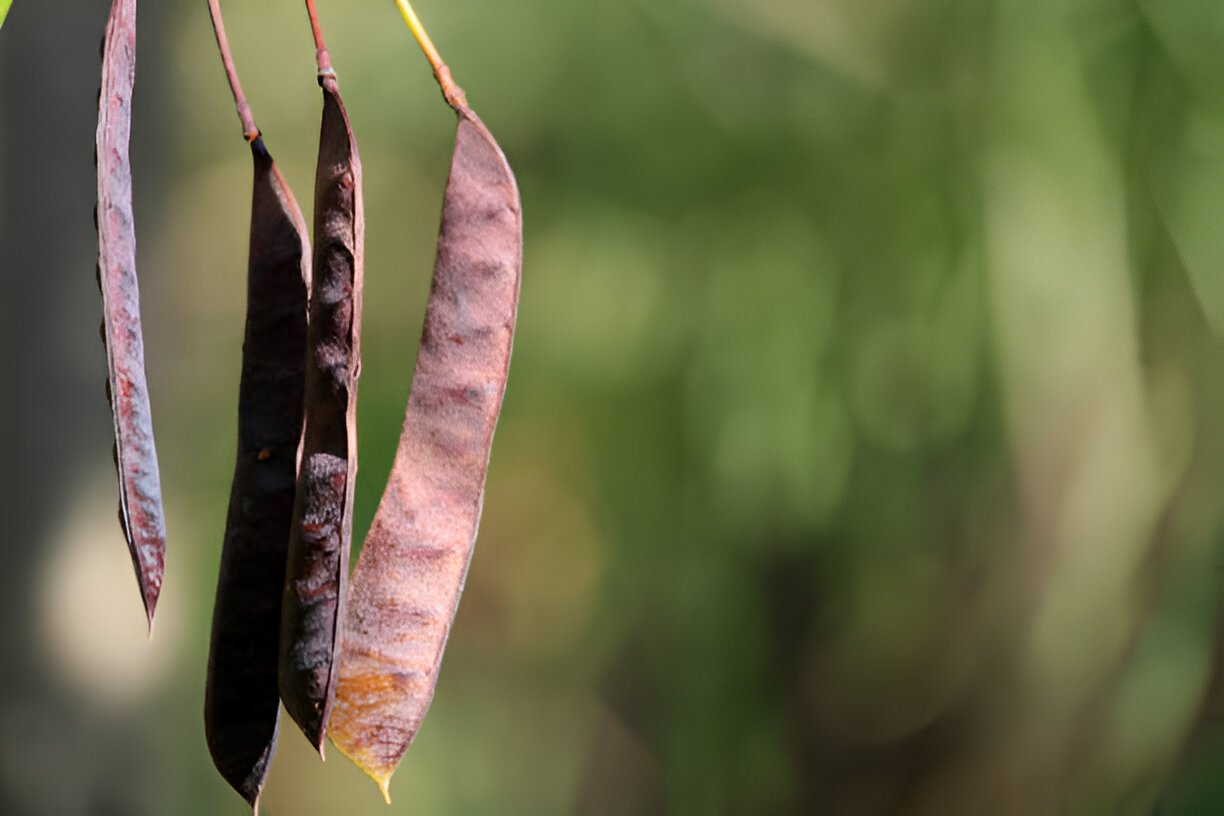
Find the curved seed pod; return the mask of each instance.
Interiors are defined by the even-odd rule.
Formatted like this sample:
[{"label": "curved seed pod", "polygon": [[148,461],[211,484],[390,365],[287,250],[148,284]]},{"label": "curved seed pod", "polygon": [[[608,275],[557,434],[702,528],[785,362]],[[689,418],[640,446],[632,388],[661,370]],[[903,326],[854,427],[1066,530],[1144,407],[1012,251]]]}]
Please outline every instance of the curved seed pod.
[{"label": "curved seed pod", "polygon": [[216,38],[254,163],[247,287],[247,307],[239,397],[237,453],[214,608],[205,697],[205,737],[215,765],[226,781],[258,811],[258,801],[277,738],[280,703],[277,678],[281,601],[296,486],[297,456],[302,432],[310,250],[305,222],[292,192],[267,151],[241,89],[227,43],[217,0],[208,0]]},{"label": "curved seed pod", "polygon": [[103,333],[108,359],[108,394],[114,418],[116,467],[119,481],[119,516],[129,547],[150,629],[164,576],[165,524],[145,370],[136,267],[136,256],[129,147],[136,52],[136,0],[114,0],[104,38],[96,149],[98,200],[95,216],[99,239],[98,281],[104,308]]},{"label": "curved seed pod", "polygon": [[499,147],[439,61],[435,69],[448,101],[459,115],[455,150],[445,194],[435,268],[402,434],[390,477],[352,579],[340,665],[340,680],[329,730],[333,743],[379,783],[389,802],[389,779],[416,733],[433,696],[442,657],[471,558],[480,515],[493,434],[507,378],[518,299],[521,264],[521,209],[515,178]]},{"label": "curved seed pod", "polygon": [[353,492],[357,467],[356,412],[364,231],[361,166],[355,140],[311,1],[307,1],[318,48],[319,82],[323,92],[323,109],[315,192],[313,281],[308,340],[305,433],[283,597],[279,665],[280,694],[287,710],[321,754],[336,678],[333,670],[349,562]]}]

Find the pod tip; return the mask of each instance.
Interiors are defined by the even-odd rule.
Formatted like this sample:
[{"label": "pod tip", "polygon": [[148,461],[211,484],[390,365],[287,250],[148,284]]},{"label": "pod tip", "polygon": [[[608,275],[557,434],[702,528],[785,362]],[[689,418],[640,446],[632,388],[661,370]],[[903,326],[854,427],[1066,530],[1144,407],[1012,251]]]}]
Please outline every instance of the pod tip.
[{"label": "pod tip", "polygon": [[154,631],[154,616],[158,599],[156,595],[145,599],[145,605],[147,628],[147,636],[149,641],[152,642]]},{"label": "pod tip", "polygon": [[[395,765],[388,767],[376,761],[372,763],[367,761],[369,757],[362,752],[347,750],[343,741],[337,742],[333,735],[332,740],[333,745],[371,779],[377,783],[387,804],[391,805],[390,789],[389,791],[390,782],[395,770]],[[349,748],[353,747],[350,742]]]}]

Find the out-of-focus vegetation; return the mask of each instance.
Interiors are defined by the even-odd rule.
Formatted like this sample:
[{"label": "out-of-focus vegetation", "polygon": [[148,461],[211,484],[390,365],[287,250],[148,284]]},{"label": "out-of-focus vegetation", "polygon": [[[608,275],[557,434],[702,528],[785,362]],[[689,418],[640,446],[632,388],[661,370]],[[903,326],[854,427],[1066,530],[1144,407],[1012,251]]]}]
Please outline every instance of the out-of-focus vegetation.
[{"label": "out-of-focus vegetation", "polygon": [[[1213,693],[1224,449],[1224,4],[1195,0],[631,0],[625,3],[419,0],[418,12],[519,175],[527,230],[517,346],[475,559],[432,711],[393,783],[394,813],[426,814],[1212,814],[1224,812],[1224,697]],[[244,805],[210,769],[200,718],[209,615],[232,468],[250,166],[200,2],[143,3],[135,144],[142,289],[170,536],[163,604],[150,646],[114,514],[87,204],[59,211],[54,235],[16,227],[58,189],[14,189],[23,163],[57,150],[85,174],[58,176],[71,200],[88,202],[92,56],[68,82],[74,140],[22,141],[39,108],[10,90],[0,113],[5,195],[0,215],[5,280],[51,280],[33,301],[0,300],[13,330],[4,355],[43,354],[14,373],[80,382],[69,406],[25,410],[17,451],[35,462],[71,423],[69,462],[18,496],[47,494],[23,536],[6,540],[14,636],[39,645],[18,652],[1,708],[0,793],[12,814],[235,813]],[[357,540],[371,519],[395,450],[427,288],[454,120],[389,0],[319,4],[365,164],[368,246]],[[226,4],[234,56],[269,146],[308,212],[319,112],[309,31],[300,1]],[[262,807],[271,814],[385,814],[379,791],[335,753],[324,766],[287,726]],[[29,75],[31,60],[71,26],[86,45],[100,35],[104,2],[85,19],[19,2],[0,38],[0,86]],[[20,248],[35,240],[57,256],[52,267]]]}]

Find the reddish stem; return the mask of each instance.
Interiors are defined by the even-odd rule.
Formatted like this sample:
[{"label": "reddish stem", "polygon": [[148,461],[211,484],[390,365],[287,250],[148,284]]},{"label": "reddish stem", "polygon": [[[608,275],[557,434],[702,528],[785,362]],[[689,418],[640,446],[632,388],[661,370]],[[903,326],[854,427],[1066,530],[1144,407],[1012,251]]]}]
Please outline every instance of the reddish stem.
[{"label": "reddish stem", "polygon": [[218,47],[226,74],[235,102],[246,140],[251,143],[261,135],[256,124],[250,107],[242,90],[233,61],[226,34],[218,0],[208,0],[209,11]]},{"label": "reddish stem", "polygon": [[316,46],[316,55],[319,77],[335,77],[335,72],[331,64],[330,57],[325,44],[315,5],[314,0],[305,0],[311,24],[313,36]]}]

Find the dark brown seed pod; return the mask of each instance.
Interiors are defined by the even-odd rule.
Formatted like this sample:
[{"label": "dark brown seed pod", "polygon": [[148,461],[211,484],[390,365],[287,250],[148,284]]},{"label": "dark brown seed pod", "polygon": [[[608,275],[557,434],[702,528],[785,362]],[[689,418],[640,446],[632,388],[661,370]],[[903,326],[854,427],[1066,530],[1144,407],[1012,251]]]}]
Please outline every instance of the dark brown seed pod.
[{"label": "dark brown seed pod", "polygon": [[520,200],[514,176],[499,147],[438,59],[434,66],[446,98],[459,115],[455,149],[445,194],[434,274],[402,432],[392,471],[352,579],[339,670],[340,680],[329,729],[333,743],[378,782],[388,800],[390,776],[416,734],[434,693],[440,664],[470,562],[481,510],[492,439],[507,379],[519,295],[522,233]]},{"label": "dark brown seed pod", "polygon": [[306,1],[316,39],[320,87],[323,92],[323,109],[315,190],[313,279],[308,340],[305,433],[283,598],[279,666],[280,693],[285,708],[321,753],[336,682],[334,667],[351,544],[353,494],[357,465],[356,412],[364,232],[361,166],[356,144],[311,0]]},{"label": "dark brown seed pod", "polygon": [[217,0],[208,0],[216,38],[254,164],[247,286],[247,307],[238,413],[238,444],[214,609],[205,698],[205,737],[214,763],[226,781],[258,811],[258,802],[277,738],[280,700],[277,679],[281,600],[296,488],[297,458],[302,432],[310,252],[306,224],[293,195],[266,148],[241,90],[227,42]]},{"label": "dark brown seed pod", "polygon": [[165,546],[165,522],[146,377],[136,269],[136,252],[129,148],[136,53],[136,0],[114,0],[104,38],[98,125],[95,148],[99,197],[95,214],[99,240],[98,280],[103,300],[103,329],[108,361],[108,394],[114,418],[116,467],[119,481],[119,516],[131,554],[150,630],[163,581]]}]

